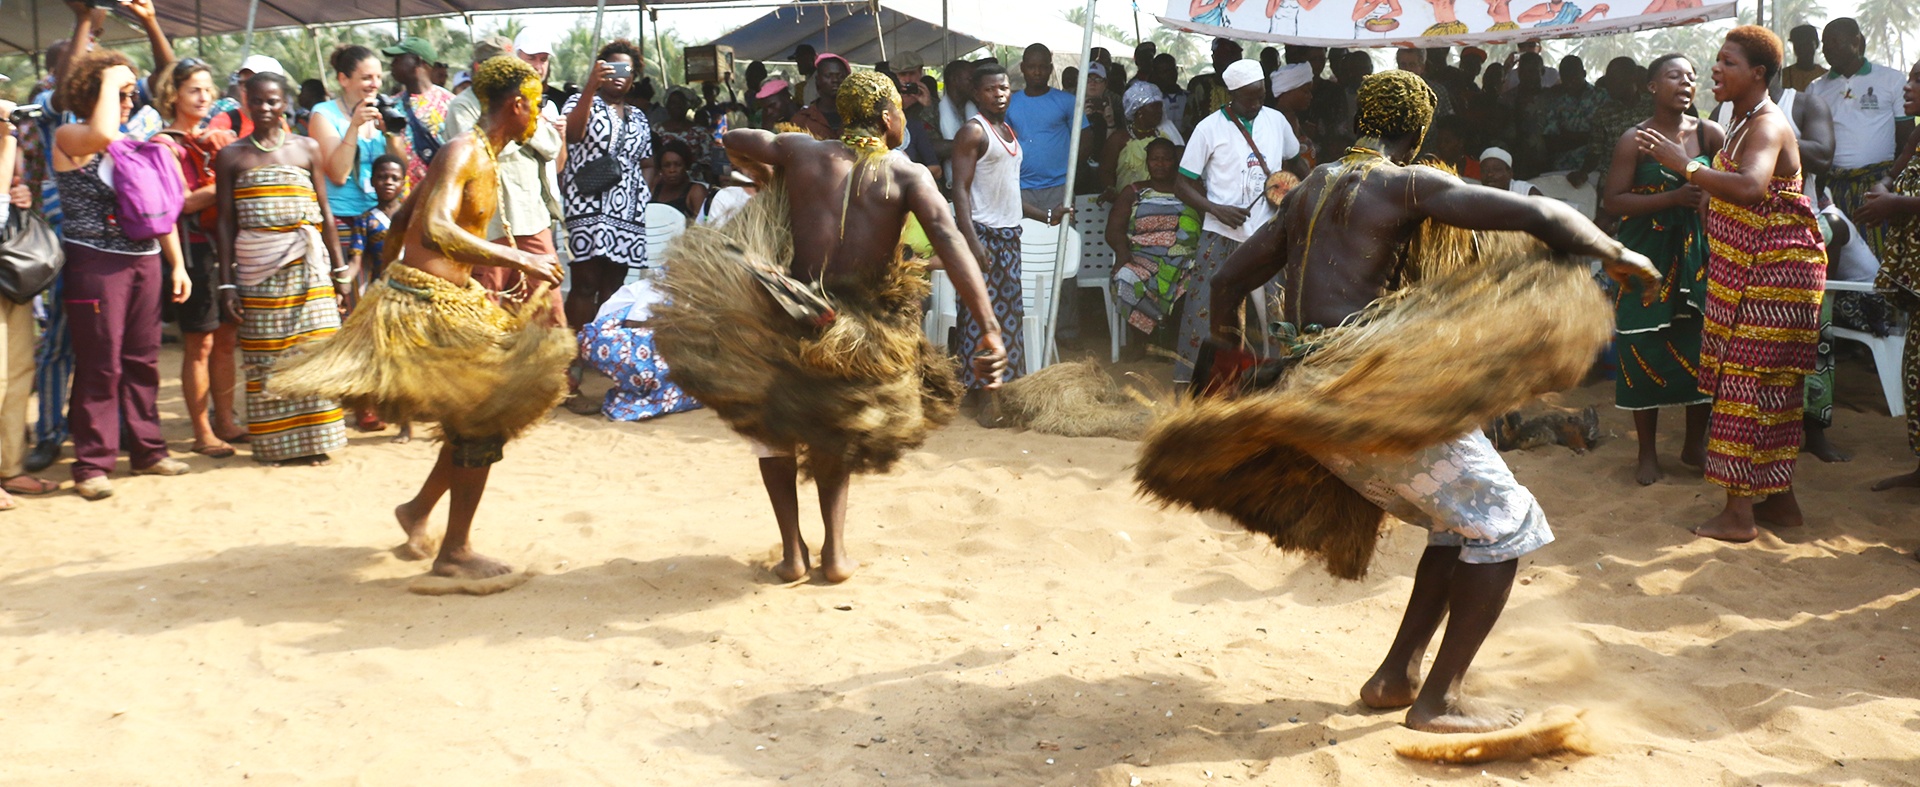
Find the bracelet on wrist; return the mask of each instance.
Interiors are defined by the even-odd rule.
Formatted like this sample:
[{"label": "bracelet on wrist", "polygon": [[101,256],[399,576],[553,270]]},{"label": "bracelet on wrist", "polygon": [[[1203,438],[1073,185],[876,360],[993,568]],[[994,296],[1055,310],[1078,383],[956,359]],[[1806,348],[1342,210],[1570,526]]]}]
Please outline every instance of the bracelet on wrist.
[{"label": "bracelet on wrist", "polygon": [[232,284],[221,284],[216,287],[217,290],[237,290],[239,285]]}]

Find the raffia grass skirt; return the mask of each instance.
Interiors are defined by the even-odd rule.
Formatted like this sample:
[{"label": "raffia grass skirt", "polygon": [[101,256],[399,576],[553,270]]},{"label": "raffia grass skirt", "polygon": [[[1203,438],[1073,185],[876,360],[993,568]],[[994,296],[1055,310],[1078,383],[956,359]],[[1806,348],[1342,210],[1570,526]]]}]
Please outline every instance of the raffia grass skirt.
[{"label": "raffia grass skirt", "polygon": [[388,422],[435,422],[446,437],[511,439],[543,419],[566,392],[565,368],[577,352],[572,332],[552,319],[549,299],[539,292],[514,314],[492,303],[485,288],[471,280],[465,288],[397,262],[367,293],[336,336],[313,343],[284,363],[271,382],[272,391],[284,396],[320,396],[337,400],[349,408],[369,409]]},{"label": "raffia grass skirt", "polygon": [[1279,548],[1321,561],[1331,575],[1352,580],[1365,576],[1386,515],[1315,460],[1314,455],[1406,454],[1463,434],[1541,395],[1578,384],[1612,331],[1611,308],[1583,266],[1547,261],[1551,253],[1538,243],[1506,233],[1482,233],[1477,264],[1462,265],[1378,301],[1347,325],[1327,332],[1317,348],[1270,389],[1236,399],[1192,400],[1159,419],[1146,435],[1134,477],[1142,494],[1158,503],[1225,514],[1248,531],[1268,536]]},{"label": "raffia grass skirt", "polygon": [[827,293],[838,315],[824,330],[807,329],[787,314],[750,273],[750,265],[786,274],[793,252],[785,185],[776,179],[729,221],[717,227],[692,226],[665,253],[667,303],[655,308],[650,321],[656,346],[670,368],[669,379],[712,410],[737,433],[776,449],[795,449],[802,473],[811,476],[837,469],[855,473],[881,473],[955,417],[960,393],[953,362],[928,344],[921,327],[922,303],[929,291],[923,263],[900,261],[870,288],[837,287]]}]

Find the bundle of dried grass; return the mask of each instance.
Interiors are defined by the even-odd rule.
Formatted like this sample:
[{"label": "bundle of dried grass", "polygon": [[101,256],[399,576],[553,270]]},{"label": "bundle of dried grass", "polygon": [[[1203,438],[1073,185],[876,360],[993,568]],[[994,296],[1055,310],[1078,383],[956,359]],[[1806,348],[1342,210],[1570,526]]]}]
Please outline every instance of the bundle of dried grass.
[{"label": "bundle of dried grass", "polygon": [[1071,437],[1110,437],[1136,441],[1151,423],[1152,413],[1147,406],[1121,390],[1112,377],[1094,360],[1055,364],[1002,387],[994,399],[991,413],[986,419],[995,427],[1019,427],[1041,432]]},{"label": "bundle of dried grass", "polygon": [[565,367],[578,351],[571,331],[553,319],[545,285],[512,315],[493,303],[486,289],[474,281],[464,287],[396,262],[361,301],[340,331],[330,338],[310,343],[285,361],[270,383],[273,394],[294,397],[316,396],[339,400],[345,407],[370,410],[389,423],[438,422],[443,433],[472,438],[500,436],[510,439],[545,418],[566,392]]},{"label": "bundle of dried grass", "polygon": [[838,315],[823,331],[803,327],[782,309],[750,272],[751,266],[786,274],[792,251],[788,195],[778,178],[721,227],[691,227],[671,244],[665,256],[667,303],[655,309],[649,322],[658,349],[671,368],[670,379],[719,415],[736,432],[770,446],[799,448],[801,472],[810,475],[837,465],[853,472],[884,472],[907,451],[920,446],[931,431],[952,420],[961,391],[951,361],[933,349],[921,332],[921,304],[928,292],[923,263],[903,260],[876,281],[834,288],[825,294]]},{"label": "bundle of dried grass", "polygon": [[1562,752],[1585,755],[1597,753],[1597,747],[1583,719],[1586,711],[1566,706],[1555,706],[1538,718],[1506,730],[1476,735],[1424,735],[1418,740],[1395,746],[1396,753],[1406,757],[1440,763],[1460,764],[1492,762],[1502,760],[1524,760],[1547,754]]},{"label": "bundle of dried grass", "polygon": [[1544,393],[1577,384],[1611,331],[1609,307],[1583,268],[1560,261],[1545,265],[1549,252],[1530,237],[1483,233],[1476,243],[1480,264],[1461,266],[1379,300],[1351,324],[1328,332],[1319,349],[1291,370],[1276,388],[1236,400],[1191,402],[1155,424],[1146,437],[1135,478],[1143,494],[1162,503],[1225,513],[1250,531],[1270,536],[1278,547],[1322,559],[1332,575],[1352,580],[1365,575],[1385,514],[1320,466],[1310,454],[1407,453],[1473,430]]}]

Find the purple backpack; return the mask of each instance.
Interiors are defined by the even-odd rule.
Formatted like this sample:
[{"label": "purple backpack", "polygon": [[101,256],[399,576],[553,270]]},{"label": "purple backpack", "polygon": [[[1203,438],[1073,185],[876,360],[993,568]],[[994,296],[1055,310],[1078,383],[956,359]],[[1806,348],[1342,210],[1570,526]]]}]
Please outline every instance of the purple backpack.
[{"label": "purple backpack", "polygon": [[185,187],[179,163],[172,151],[160,144],[123,137],[109,145],[107,152],[114,168],[114,188],[118,202],[117,223],[128,238],[136,240],[156,238],[174,229],[183,208]]}]

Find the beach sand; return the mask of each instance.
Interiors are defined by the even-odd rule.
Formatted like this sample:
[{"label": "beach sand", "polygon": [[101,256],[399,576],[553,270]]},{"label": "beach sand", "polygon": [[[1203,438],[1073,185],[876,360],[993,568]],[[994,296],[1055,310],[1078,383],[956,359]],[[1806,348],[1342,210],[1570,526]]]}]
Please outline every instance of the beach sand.
[{"label": "beach sand", "polygon": [[[413,595],[406,588],[426,567],[388,554],[401,537],[389,511],[414,493],[437,447],[429,440],[391,446],[387,434],[358,435],[329,468],[273,468],[183,454],[189,443],[169,348],[162,404],[169,436],[196,473],[171,479],[116,477],[118,496],[91,504],[66,491],[0,515],[8,546],[0,560],[0,785],[154,785],[1083,785],[1316,784],[1880,785],[1920,783],[1920,527],[1920,490],[1867,494],[1869,481],[1913,468],[1902,433],[1859,364],[1844,365],[1836,441],[1859,455],[1851,465],[1800,464],[1808,526],[1741,547],[1696,539],[1685,529],[1718,511],[1719,491],[1677,465],[1678,411],[1665,419],[1669,480],[1646,489],[1632,483],[1632,431],[1624,412],[1602,410],[1611,439],[1585,457],[1554,446],[1507,457],[1540,499],[1560,540],[1523,560],[1509,607],[1468,679],[1471,691],[1540,711],[1557,704],[1583,708],[1604,753],[1457,767],[1402,759],[1392,747],[1420,735],[1356,701],[1399,621],[1424,534],[1398,525],[1364,582],[1338,582],[1226,524],[1141,503],[1129,479],[1135,443],[951,426],[889,476],[856,480],[848,533],[862,573],[846,585],[780,585],[767,570],[779,544],[748,448],[705,410],[635,425],[565,414],[509,447],[481,507],[475,546],[540,574],[521,587],[490,597]],[[1609,401],[1610,383],[1569,393],[1569,404]],[[815,540],[820,528],[805,487],[802,527]],[[41,475],[67,482],[65,463]]]}]

